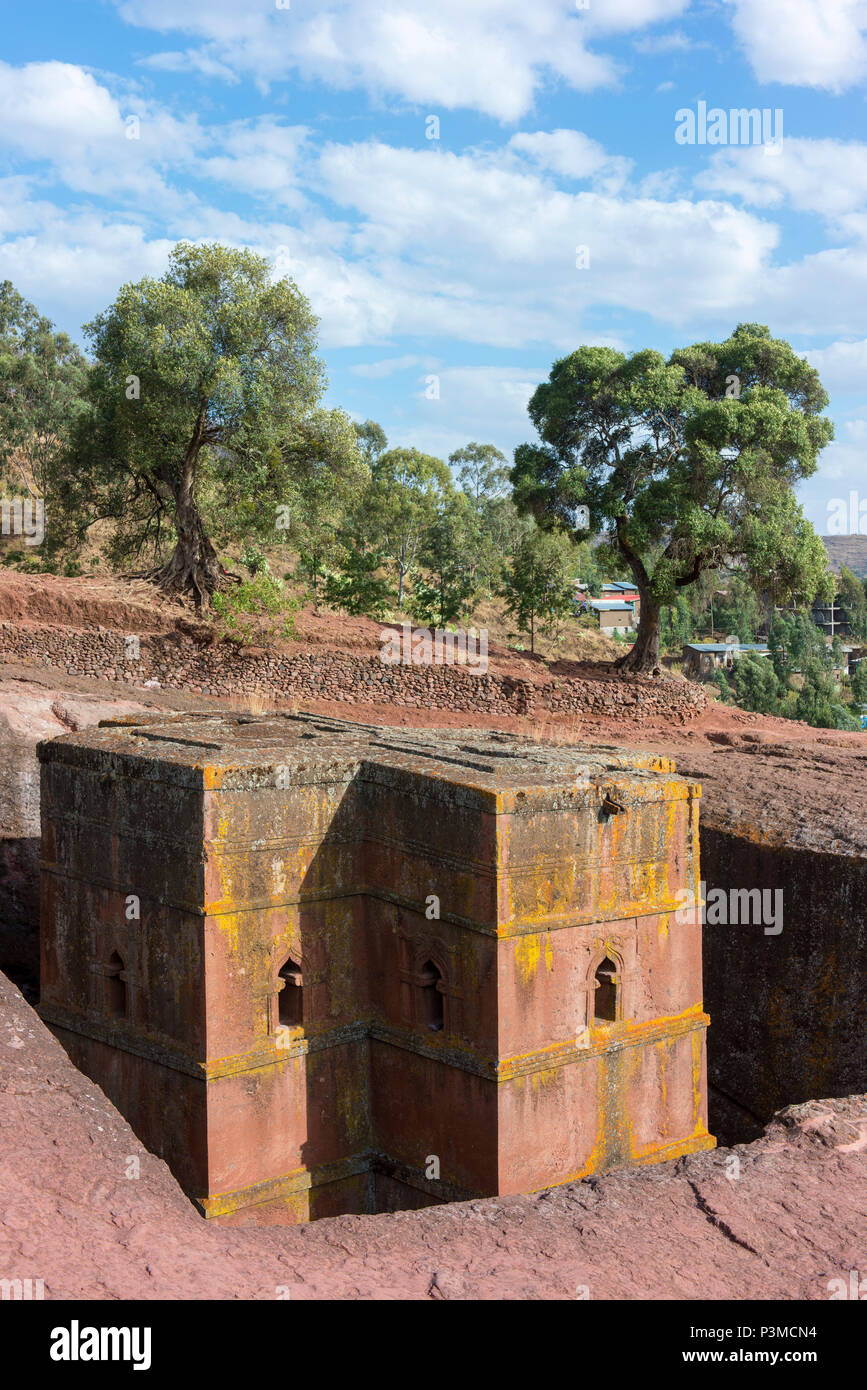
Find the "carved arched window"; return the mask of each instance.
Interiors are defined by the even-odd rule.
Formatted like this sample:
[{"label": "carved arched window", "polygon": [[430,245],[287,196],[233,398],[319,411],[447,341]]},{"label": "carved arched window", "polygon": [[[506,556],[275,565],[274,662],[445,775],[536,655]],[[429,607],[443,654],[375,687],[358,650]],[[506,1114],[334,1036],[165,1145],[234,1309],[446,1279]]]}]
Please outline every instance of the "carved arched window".
[{"label": "carved arched window", "polygon": [[108,1013],[116,1017],[128,1017],[128,988],[124,963],[119,953],[114,950],[104,970],[105,990],[105,1004]]},{"label": "carved arched window", "polygon": [[278,972],[278,1021],[280,1025],[296,1028],[303,1026],[303,981],[301,967],[292,958],[288,958]]},{"label": "carved arched window", "polygon": [[618,999],[619,977],[616,963],[607,955],[596,969],[594,983],[595,988],[592,1004],[592,1014],[594,1023],[604,1023],[616,1021],[618,1014]]},{"label": "carved arched window", "polygon": [[441,988],[443,981],[442,973],[432,960],[428,960],[421,968],[419,976],[419,1016],[422,1027],[431,1032],[442,1032],[444,1025],[444,996]]}]

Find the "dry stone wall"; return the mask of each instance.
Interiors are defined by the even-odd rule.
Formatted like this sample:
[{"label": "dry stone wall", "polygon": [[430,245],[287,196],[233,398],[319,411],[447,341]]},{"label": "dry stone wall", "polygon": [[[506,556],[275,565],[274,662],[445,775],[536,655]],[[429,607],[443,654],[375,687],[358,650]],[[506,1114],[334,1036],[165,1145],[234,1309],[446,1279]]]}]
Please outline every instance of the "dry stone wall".
[{"label": "dry stone wall", "polygon": [[410,708],[445,709],[496,715],[569,713],[605,716],[624,715],[635,721],[665,718],[678,723],[688,722],[704,710],[708,699],[699,685],[662,678],[578,678],[534,682],[497,674],[473,674],[459,667],[387,665],[376,655],[353,655],[338,651],[284,653],[244,649],[225,643],[205,646],[177,633],[139,638],[137,648],[123,632],[104,628],[84,629],[0,622],[0,659],[51,666],[73,674],[115,681],[136,689],[151,685],[214,696],[262,693],[288,699],[322,699],[350,704],[391,704]]}]

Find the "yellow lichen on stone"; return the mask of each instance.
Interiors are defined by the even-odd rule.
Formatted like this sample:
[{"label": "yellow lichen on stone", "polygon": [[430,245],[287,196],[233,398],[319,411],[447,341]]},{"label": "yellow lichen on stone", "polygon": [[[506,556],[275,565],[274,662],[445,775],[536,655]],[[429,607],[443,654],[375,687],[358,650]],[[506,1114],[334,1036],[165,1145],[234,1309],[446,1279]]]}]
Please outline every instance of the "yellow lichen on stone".
[{"label": "yellow lichen on stone", "polygon": [[545,966],[549,971],[553,971],[553,947],[548,933],[522,935],[514,939],[515,958],[522,982],[528,985],[533,981],[544,953]]}]

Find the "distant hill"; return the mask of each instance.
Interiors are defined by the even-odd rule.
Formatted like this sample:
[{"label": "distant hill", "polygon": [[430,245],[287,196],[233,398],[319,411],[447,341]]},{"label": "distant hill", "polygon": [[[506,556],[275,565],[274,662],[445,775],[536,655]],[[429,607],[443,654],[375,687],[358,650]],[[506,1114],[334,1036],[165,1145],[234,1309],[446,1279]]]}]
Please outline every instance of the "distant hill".
[{"label": "distant hill", "polygon": [[853,573],[862,578],[867,577],[867,535],[852,534],[837,536],[823,536],[822,539],[828,554],[830,568],[838,575],[844,563]]}]

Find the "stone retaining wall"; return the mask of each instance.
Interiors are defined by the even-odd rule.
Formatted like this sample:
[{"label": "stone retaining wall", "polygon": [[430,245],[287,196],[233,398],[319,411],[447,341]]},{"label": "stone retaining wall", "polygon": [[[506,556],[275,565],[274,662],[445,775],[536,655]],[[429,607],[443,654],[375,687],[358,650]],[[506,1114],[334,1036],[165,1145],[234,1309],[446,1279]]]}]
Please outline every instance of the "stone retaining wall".
[{"label": "stone retaining wall", "polygon": [[287,698],[332,700],[349,704],[380,704],[503,715],[553,713],[626,716],[635,721],[666,718],[682,724],[696,717],[708,704],[701,687],[687,682],[651,678],[551,679],[539,683],[495,674],[475,675],[459,667],[386,665],[375,655],[353,655],[337,651],[282,653],[241,649],[225,643],[205,646],[177,633],[139,638],[138,659],[130,659],[128,635],[106,628],[84,629],[0,622],[0,659],[38,663],[74,674],[109,680],[140,688],[148,683],[210,696],[265,694]]}]

